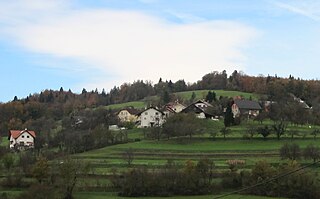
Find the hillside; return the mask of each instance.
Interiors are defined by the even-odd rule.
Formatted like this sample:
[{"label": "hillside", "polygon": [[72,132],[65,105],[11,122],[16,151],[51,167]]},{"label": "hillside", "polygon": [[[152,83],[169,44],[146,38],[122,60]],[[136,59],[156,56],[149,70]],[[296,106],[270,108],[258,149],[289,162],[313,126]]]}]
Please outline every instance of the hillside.
[{"label": "hillside", "polygon": [[[240,96],[246,99],[249,99],[258,100],[260,95],[258,94],[245,92],[237,91],[216,90],[194,90],[192,91],[176,92],[172,94],[185,101],[186,101],[190,99],[193,92],[196,95],[195,100],[200,99],[204,99],[209,91],[213,91],[217,94],[216,95],[217,100],[220,96],[225,97],[233,97]],[[110,109],[119,109],[131,106],[137,109],[141,109],[147,106],[149,102],[149,101],[156,100],[160,97],[156,96],[152,96],[150,97],[145,98],[142,100],[116,104],[105,106],[105,108]]]}]

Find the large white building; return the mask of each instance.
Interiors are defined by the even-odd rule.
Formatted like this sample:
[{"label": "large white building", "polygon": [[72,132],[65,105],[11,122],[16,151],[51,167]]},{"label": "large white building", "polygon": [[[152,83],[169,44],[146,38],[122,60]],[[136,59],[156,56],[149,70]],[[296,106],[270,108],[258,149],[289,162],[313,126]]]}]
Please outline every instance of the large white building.
[{"label": "large white building", "polygon": [[143,111],[138,114],[139,127],[144,128],[150,127],[161,126],[164,122],[165,118],[165,114],[161,111],[154,107],[151,107]]},{"label": "large white building", "polygon": [[34,142],[36,135],[37,134],[33,131],[30,131],[26,129],[24,130],[10,130],[9,133],[9,137],[8,137],[10,144],[10,148],[12,149],[16,147],[20,149],[22,148],[26,149],[27,148],[34,148]]}]

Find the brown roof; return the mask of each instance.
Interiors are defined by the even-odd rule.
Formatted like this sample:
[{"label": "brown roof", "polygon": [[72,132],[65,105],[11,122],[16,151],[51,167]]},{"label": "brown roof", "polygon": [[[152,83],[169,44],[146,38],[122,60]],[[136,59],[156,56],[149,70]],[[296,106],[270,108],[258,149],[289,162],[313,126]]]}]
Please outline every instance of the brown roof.
[{"label": "brown roof", "polygon": [[36,135],[34,131],[24,130],[20,131],[22,130],[10,130],[9,138],[11,136],[15,139],[17,139],[22,133],[26,132],[28,133],[35,138],[36,136]]},{"label": "brown roof", "polygon": [[116,113],[118,114],[122,111],[126,110],[127,111],[132,115],[135,115],[139,113],[140,111],[134,108],[125,108],[120,110]]}]

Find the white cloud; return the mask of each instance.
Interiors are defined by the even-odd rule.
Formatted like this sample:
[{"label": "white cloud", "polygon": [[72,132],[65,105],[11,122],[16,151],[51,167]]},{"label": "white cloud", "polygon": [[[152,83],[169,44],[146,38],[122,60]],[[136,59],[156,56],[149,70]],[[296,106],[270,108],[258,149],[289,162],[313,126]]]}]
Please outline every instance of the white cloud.
[{"label": "white cloud", "polygon": [[[215,70],[221,71],[225,69],[229,71],[236,69],[240,70],[244,68],[246,61],[246,56],[242,51],[256,35],[256,31],[252,28],[237,22],[227,21],[209,21],[185,24],[173,24],[155,17],[135,11],[125,11],[101,9],[89,10],[77,10],[67,9],[65,5],[55,4],[50,7],[51,11],[41,18],[36,18],[36,23],[25,22],[6,27],[6,33],[19,45],[29,51],[51,55],[57,58],[71,58],[84,63],[93,70],[98,69],[114,76],[113,82],[100,80],[86,83],[93,88],[109,85],[114,85],[115,82],[119,83],[132,81],[138,79],[157,81],[159,78],[177,80],[183,78],[187,81],[197,81],[205,74]],[[44,10],[48,9],[44,5]],[[46,13],[41,10],[41,14]]]},{"label": "white cloud", "polygon": [[304,1],[290,1],[290,3],[286,3],[278,1],[274,2],[274,4],[278,7],[286,10],[290,12],[298,14],[309,18],[315,21],[320,21],[320,3],[319,1],[311,0],[306,0]]}]

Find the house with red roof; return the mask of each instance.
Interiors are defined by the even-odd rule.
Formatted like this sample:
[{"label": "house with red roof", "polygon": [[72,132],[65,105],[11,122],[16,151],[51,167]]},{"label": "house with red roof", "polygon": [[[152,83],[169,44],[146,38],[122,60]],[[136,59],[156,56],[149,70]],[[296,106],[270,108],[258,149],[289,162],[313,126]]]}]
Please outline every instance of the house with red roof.
[{"label": "house with red roof", "polygon": [[10,129],[8,138],[10,143],[10,149],[16,148],[21,149],[34,148],[34,142],[36,135],[37,134],[33,131],[31,131],[26,129],[24,130],[11,130]]}]

